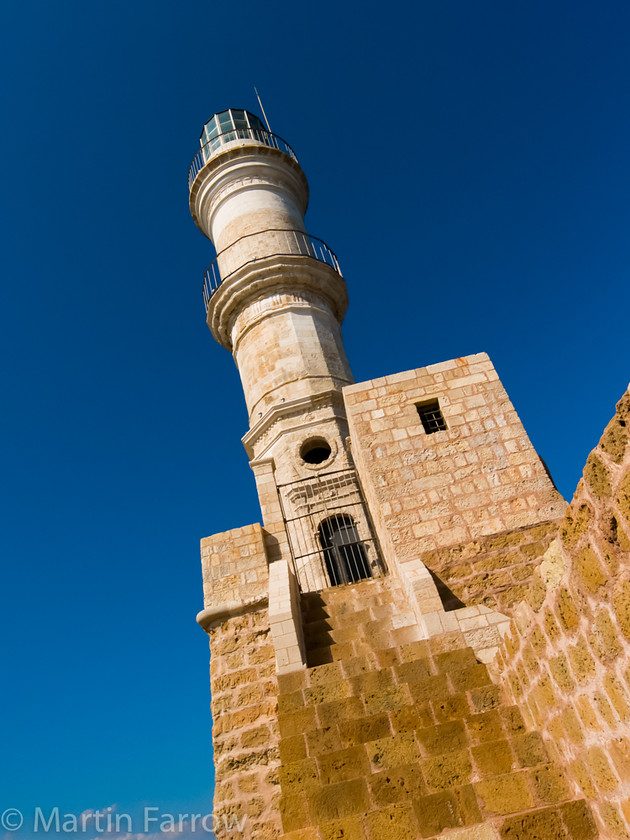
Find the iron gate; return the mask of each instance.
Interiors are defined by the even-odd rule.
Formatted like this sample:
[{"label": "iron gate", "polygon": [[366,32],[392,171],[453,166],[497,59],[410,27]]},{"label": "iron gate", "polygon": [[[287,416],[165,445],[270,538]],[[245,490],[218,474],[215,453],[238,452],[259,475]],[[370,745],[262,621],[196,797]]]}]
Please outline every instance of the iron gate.
[{"label": "iron gate", "polygon": [[386,570],[355,470],[347,469],[314,476],[277,486],[294,565],[294,570],[302,592],[318,591],[330,587],[382,576]]}]

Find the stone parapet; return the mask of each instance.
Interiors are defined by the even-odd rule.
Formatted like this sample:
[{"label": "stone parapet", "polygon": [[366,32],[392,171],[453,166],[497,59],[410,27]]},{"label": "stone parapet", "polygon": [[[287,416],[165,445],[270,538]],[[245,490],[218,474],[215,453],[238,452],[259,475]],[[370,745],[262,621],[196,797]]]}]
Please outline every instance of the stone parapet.
[{"label": "stone parapet", "polygon": [[527,594],[534,573],[543,555],[558,532],[558,520],[488,537],[482,537],[467,543],[435,550],[422,555],[422,562],[435,574],[439,591],[446,609],[455,609],[463,604],[491,607],[509,613]]},{"label": "stone parapet", "polygon": [[[201,539],[201,552],[204,600],[204,606],[207,616],[216,615],[220,619],[223,609],[229,614],[259,603],[268,599],[268,584],[269,578],[267,557],[265,549],[263,530],[260,525],[256,523]],[[200,614],[199,619],[201,624],[204,614]]]},{"label": "stone parapet", "polygon": [[630,838],[630,445],[630,393],[626,393],[617,406],[617,411],[595,450],[590,454],[575,496],[559,529],[559,535],[543,556],[530,585],[526,600],[518,606],[507,639],[496,660],[495,671],[512,701],[519,704],[531,725],[535,725],[544,735],[551,753],[563,767],[572,786],[592,802],[603,838]]}]

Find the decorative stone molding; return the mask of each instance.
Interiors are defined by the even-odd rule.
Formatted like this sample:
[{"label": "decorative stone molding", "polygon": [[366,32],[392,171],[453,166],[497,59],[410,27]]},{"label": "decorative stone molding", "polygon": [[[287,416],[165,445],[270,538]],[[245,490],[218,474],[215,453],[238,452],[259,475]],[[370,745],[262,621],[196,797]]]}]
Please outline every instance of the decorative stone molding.
[{"label": "decorative stone molding", "polygon": [[[329,390],[273,406],[258,420],[242,438],[242,442],[250,459],[264,460],[268,451],[287,430],[286,421],[291,431],[303,430],[305,434],[311,433],[313,427],[321,424],[320,412],[327,411],[327,418],[345,422],[345,409],[340,391]],[[318,414],[309,419],[309,414]],[[302,418],[301,422],[294,422]]]},{"label": "decorative stone molding", "polygon": [[348,297],[345,282],[335,269],[306,255],[292,254],[288,255],[273,255],[248,262],[235,272],[219,286],[210,299],[207,317],[207,323],[215,339],[231,353],[240,338],[232,334],[238,317],[242,317],[245,308],[273,295],[284,309],[313,301],[324,302],[340,324],[343,320],[348,304]]}]

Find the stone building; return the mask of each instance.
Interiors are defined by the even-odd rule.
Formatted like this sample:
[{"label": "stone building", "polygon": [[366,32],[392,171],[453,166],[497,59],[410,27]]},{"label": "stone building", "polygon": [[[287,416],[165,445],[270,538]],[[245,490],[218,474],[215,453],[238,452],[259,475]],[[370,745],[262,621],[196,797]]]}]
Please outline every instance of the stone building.
[{"label": "stone building", "polygon": [[257,483],[263,522],[207,537],[201,543],[205,605],[197,620],[210,636],[216,832],[238,820],[245,838],[297,840],[406,840],[443,837],[454,840],[626,838],[630,836],[630,448],[627,444],[630,398],[627,392],[586,467],[573,503],[567,508],[532,445],[486,353],[468,356],[355,384],[343,347],[340,329],[348,301],[341,270],[332,249],[304,229],[309,186],[292,149],[249,112],[232,109],[214,115],[205,126],[189,177],[191,214],[198,227],[215,245],[217,256],[206,275],[204,293],[208,325],[215,339],[234,356],[245,394],[251,425],[242,439]]}]

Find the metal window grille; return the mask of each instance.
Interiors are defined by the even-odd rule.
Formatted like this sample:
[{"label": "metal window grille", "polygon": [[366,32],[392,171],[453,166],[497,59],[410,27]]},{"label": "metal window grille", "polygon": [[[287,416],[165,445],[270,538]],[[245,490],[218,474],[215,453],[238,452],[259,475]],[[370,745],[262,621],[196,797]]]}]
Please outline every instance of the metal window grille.
[{"label": "metal window grille", "polygon": [[324,474],[277,486],[297,580],[302,592],[314,592],[331,587],[382,576],[386,571],[355,472],[351,469]]},{"label": "metal window grille", "polygon": [[447,429],[446,422],[439,406],[438,399],[427,403],[416,404],[416,407],[425,432],[430,434]]}]

